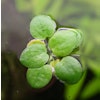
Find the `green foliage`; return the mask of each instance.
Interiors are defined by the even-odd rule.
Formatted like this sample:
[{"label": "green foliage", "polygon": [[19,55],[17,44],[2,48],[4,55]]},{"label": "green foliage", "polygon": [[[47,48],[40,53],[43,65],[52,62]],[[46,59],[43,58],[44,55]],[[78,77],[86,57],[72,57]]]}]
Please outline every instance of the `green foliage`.
[{"label": "green foliage", "polygon": [[92,60],[88,60],[90,70],[98,77],[100,77],[100,66],[97,65],[100,65],[100,62],[96,62]]},{"label": "green foliage", "polygon": [[74,29],[69,28],[67,29],[68,28],[64,29],[61,30],[61,27],[59,31],[59,28],[57,32],[55,32],[55,34],[51,37],[53,38],[50,38],[49,42],[49,46],[51,50],[52,50],[55,55],[62,57],[68,55],[76,48],[81,44],[82,40],[82,36],[79,34],[82,34],[78,31]]},{"label": "green foliage", "polygon": [[32,44],[25,48],[20,57],[20,60],[22,64],[29,68],[35,68],[43,66],[47,61],[48,61],[49,57],[47,53],[45,44],[41,44],[37,43],[38,44],[34,43],[36,44]]},{"label": "green foliage", "polygon": [[51,66],[47,65],[45,65],[40,68],[33,68],[35,69],[32,68],[28,69],[27,72],[27,79],[29,84],[34,88],[42,88],[47,85],[50,81],[52,77],[52,71]]},{"label": "green foliage", "polygon": [[[39,9],[40,9],[40,1],[37,5],[39,6],[33,6],[38,8],[34,9],[31,8],[32,14],[35,15],[37,14],[35,13],[42,14],[40,13],[45,13],[52,16],[52,17],[57,19],[57,20],[61,25],[65,25],[73,27],[77,27],[83,30],[86,36],[84,45],[81,49],[80,54],[81,52],[81,61],[84,68],[90,70],[95,76],[93,77],[93,81],[95,81],[94,78],[95,77],[97,79],[99,75],[100,55],[100,9],[100,1],[96,0],[63,0],[59,0],[59,2],[56,0],[51,0],[52,2],[51,4],[50,0],[48,0],[44,3],[45,5],[43,8],[42,6],[40,11],[36,10]],[[73,100],[78,96],[79,98],[78,92],[76,95],[74,90],[70,91],[72,90],[69,91],[70,86],[67,85],[65,89],[66,89],[65,96],[66,97],[69,95],[67,94],[71,94],[70,96],[72,99]],[[89,94],[88,95],[88,96],[86,94],[85,99],[88,99],[88,97],[92,97],[94,95],[99,92],[98,90],[94,91],[91,91],[89,90],[85,88],[84,91]],[[78,86],[77,87],[76,92],[79,88],[80,90],[80,85],[84,84],[83,83],[82,81],[79,86],[78,82],[77,84],[74,84]],[[27,8],[27,6],[23,3],[23,5],[20,7]],[[100,86],[96,85],[92,86],[95,88],[99,87],[98,88],[100,87]],[[70,89],[75,89],[73,88],[77,86],[72,85],[74,86]],[[20,6],[16,4],[18,9]],[[90,81],[89,85],[93,84]],[[21,2],[22,0],[15,0]],[[30,0],[33,2],[35,2],[35,0]],[[88,83],[84,86],[87,87]],[[97,84],[99,83],[95,83],[95,82],[93,83]],[[91,93],[92,92],[92,95],[90,95]],[[22,1],[26,2],[25,1],[25,0]],[[83,81],[85,79],[84,77]],[[72,95],[73,93],[74,95]],[[70,100],[70,98],[68,99]],[[27,4],[28,6],[28,3]],[[30,5],[31,7],[31,4]],[[25,10],[24,11],[25,13]],[[86,89],[86,92],[85,90]]]},{"label": "green foliage", "polygon": [[[52,21],[50,17],[45,15],[39,15],[32,19],[30,26],[30,31],[34,39],[35,38],[39,38],[37,39],[31,40],[27,45],[27,46],[22,53],[20,57],[20,59],[21,63],[27,67],[28,67],[27,75],[27,79],[30,85],[34,88],[41,88],[47,85],[50,80],[52,75],[51,73],[55,74],[61,81],[64,81],[69,84],[74,84],[78,82],[81,78],[83,74],[83,70],[79,61],[72,57],[68,56],[73,50],[74,49],[81,44],[82,34],[79,30],[75,29],[65,28],[58,30],[55,34],[55,27],[56,25],[54,21]],[[64,57],[62,56],[66,56],[68,57],[60,58],[57,56]],[[45,42],[41,41],[41,39],[45,39]],[[55,51],[59,53],[55,53],[54,51],[55,47],[56,49]],[[50,65],[48,66],[47,66],[45,65],[48,64]],[[54,69],[51,71],[50,69]],[[60,59],[61,61],[57,60]],[[57,58],[56,59],[56,60],[53,59]],[[50,48],[48,47],[50,46]],[[48,45],[49,43],[49,46]],[[51,65],[53,66],[50,66]]]},{"label": "green foliage", "polygon": [[35,38],[42,39],[46,39],[44,38],[50,37],[54,34],[56,26],[56,23],[48,16],[43,15],[39,15],[39,16],[34,17],[31,22],[30,25],[30,29],[31,35]]},{"label": "green foliage", "polygon": [[95,78],[89,81],[89,82],[83,90],[81,96],[81,98],[86,99],[87,98],[91,98],[89,97],[93,96],[100,91],[100,79]]},{"label": "green foliage", "polygon": [[66,83],[70,84],[74,84],[78,82],[81,78],[83,73],[81,65],[79,62],[80,61],[78,61],[74,58],[70,56],[66,56],[68,57],[65,57],[59,62],[54,66],[55,70],[55,73],[58,78]]},{"label": "green foliage", "polygon": [[65,99],[68,100],[74,100],[78,97],[77,96],[79,93],[84,82],[84,80],[86,76],[86,71],[78,83],[71,85],[66,85],[65,94]]}]

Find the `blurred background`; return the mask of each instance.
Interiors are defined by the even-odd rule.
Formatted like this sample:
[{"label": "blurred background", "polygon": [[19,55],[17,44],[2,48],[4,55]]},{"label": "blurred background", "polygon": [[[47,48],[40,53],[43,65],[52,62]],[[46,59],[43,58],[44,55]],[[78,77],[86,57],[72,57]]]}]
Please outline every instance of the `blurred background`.
[{"label": "blurred background", "polygon": [[[1,38],[2,36],[1,43],[2,51],[1,55],[2,59],[1,75],[1,99],[4,100],[100,100],[100,1],[98,0],[1,0]],[[65,26],[78,28],[82,30],[84,32],[85,36],[85,41],[80,51],[81,55],[80,58],[83,66],[86,70],[82,78],[77,84],[73,85],[66,85],[60,82],[54,77],[52,78],[51,82],[47,86],[42,89],[34,89],[30,87],[26,80],[25,75],[27,69],[24,67],[22,65],[19,61],[19,57],[22,51],[26,46],[27,42],[31,40],[32,38],[29,31],[29,25],[32,18],[39,14],[46,14],[52,16],[53,19],[57,22],[59,26]]]}]

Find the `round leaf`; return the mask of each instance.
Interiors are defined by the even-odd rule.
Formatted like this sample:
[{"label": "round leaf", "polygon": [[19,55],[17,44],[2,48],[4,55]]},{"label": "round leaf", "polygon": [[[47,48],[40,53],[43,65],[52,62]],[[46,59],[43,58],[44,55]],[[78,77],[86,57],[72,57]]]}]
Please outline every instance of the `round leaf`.
[{"label": "round leaf", "polygon": [[30,85],[34,88],[41,88],[47,85],[50,81],[52,77],[52,70],[51,66],[47,65],[45,65],[39,68],[36,68],[32,69],[34,68],[29,68],[27,71],[27,80]]},{"label": "round leaf", "polygon": [[32,44],[30,45],[26,48],[25,48],[20,57],[20,60],[22,64],[29,68],[35,68],[43,66],[48,60],[49,58],[49,56],[48,56],[46,48],[44,44],[40,44],[36,43],[38,44]]},{"label": "round leaf", "polygon": [[34,17],[31,22],[30,25],[30,29],[31,35],[35,38],[40,39],[44,39],[48,37],[50,37],[54,34],[56,26],[56,23],[48,16],[44,15],[41,15]]},{"label": "round leaf", "polygon": [[78,82],[81,78],[83,73],[81,65],[78,60],[77,60],[74,58],[70,56],[66,56],[68,57],[64,57],[61,61],[56,64],[54,68],[55,68],[55,73],[58,78],[63,81],[69,84],[73,84]]},{"label": "round leaf", "polygon": [[62,57],[70,54],[76,46],[76,35],[73,31],[67,30],[61,30],[57,31],[50,39],[49,42],[49,46],[50,48],[56,56],[58,56]]}]

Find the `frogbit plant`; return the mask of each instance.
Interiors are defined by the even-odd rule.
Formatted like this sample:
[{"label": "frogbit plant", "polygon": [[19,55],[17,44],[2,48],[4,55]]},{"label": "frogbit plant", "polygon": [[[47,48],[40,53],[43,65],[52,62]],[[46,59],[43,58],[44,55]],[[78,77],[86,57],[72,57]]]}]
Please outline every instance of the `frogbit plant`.
[{"label": "frogbit plant", "polygon": [[79,29],[65,28],[60,28],[56,30],[56,25],[55,21],[48,16],[46,15],[40,15],[33,18],[30,24],[30,32],[34,39],[29,42],[26,47],[21,54],[20,59],[21,63],[28,68],[26,75],[27,80],[30,85],[34,88],[41,88],[45,86],[49,83],[52,78],[52,75],[55,75],[57,78],[65,83],[70,84],[74,84],[78,82],[81,78],[83,74],[83,69],[79,61],[70,54],[74,51],[74,50],[80,46],[83,40],[83,34]]}]

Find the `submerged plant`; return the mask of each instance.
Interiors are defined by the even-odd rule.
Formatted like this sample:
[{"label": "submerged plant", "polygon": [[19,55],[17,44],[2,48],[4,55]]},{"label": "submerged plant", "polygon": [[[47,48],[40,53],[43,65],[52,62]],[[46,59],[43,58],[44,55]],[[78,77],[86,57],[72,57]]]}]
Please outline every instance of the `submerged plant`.
[{"label": "submerged plant", "polygon": [[58,28],[60,29],[56,30],[56,25],[55,21],[48,16],[46,15],[40,15],[33,18],[30,24],[30,32],[34,39],[30,41],[27,45],[27,46],[23,51],[20,57],[20,60],[22,64],[28,68],[26,76],[27,78],[28,83],[34,88],[41,88],[45,86],[51,81],[52,75],[54,75],[60,80],[64,82],[64,83],[73,84],[77,83],[81,78],[83,74],[83,70],[82,66],[78,60],[70,55],[74,52],[73,51],[77,50],[81,44],[83,40],[83,34],[79,29],[65,28]]}]

